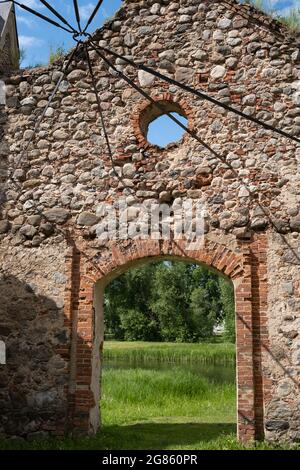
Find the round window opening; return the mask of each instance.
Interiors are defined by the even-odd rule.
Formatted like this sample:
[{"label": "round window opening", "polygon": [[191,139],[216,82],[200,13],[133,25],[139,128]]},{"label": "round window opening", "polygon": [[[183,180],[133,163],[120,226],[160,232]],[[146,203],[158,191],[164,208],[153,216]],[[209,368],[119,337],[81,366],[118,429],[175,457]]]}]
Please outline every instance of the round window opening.
[{"label": "round window opening", "polygon": [[140,120],[140,126],[142,133],[147,141],[152,145],[158,146],[161,148],[165,148],[171,144],[179,143],[186,131],[170,118],[167,113],[169,113],[185,126],[188,127],[188,120],[184,112],[178,103],[176,103],[165,101],[158,101],[160,109],[153,104],[149,106],[141,113]]}]

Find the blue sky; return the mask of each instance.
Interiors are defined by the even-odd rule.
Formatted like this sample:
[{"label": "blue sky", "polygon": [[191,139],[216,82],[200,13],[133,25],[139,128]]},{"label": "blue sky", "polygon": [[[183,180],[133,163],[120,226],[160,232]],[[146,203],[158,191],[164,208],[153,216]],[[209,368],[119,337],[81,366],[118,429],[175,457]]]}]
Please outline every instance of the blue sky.
[{"label": "blue sky", "polygon": [[[48,62],[50,50],[62,46],[67,49],[72,46],[73,41],[69,34],[62,31],[27,12],[17,7],[17,20],[20,45],[25,52],[25,58],[22,63],[23,67],[35,65],[40,63],[44,64]],[[122,0],[104,0],[102,5],[90,28],[90,32],[101,26],[106,19],[114,14],[120,8]],[[76,25],[72,0],[48,0],[60,13],[68,19],[71,24]],[[292,7],[300,7],[300,0],[263,0],[278,12],[285,12]],[[78,0],[83,24],[87,21],[98,0]],[[22,0],[21,2],[42,13],[53,18],[52,13],[37,0]]]},{"label": "blue sky", "polygon": [[[17,21],[20,47],[25,51],[25,58],[22,62],[22,67],[48,63],[50,51],[62,46],[66,49],[72,48],[74,42],[70,34],[53,26],[17,7]],[[114,14],[120,8],[122,0],[104,0],[102,5],[88,31],[91,32],[101,26],[105,20]],[[48,0],[49,3],[76,28],[77,23],[74,15],[73,0]],[[78,0],[83,26],[86,23],[97,3],[97,0]],[[18,0],[22,3],[57,21],[59,21],[52,13],[37,0]]]},{"label": "blue sky", "polygon": [[[158,145],[164,147],[170,143],[181,139],[185,132],[185,131],[167,116],[163,115],[154,121],[149,125],[147,138],[150,143]],[[188,120],[176,113],[170,113],[175,117],[182,123],[186,126],[188,125]]]}]

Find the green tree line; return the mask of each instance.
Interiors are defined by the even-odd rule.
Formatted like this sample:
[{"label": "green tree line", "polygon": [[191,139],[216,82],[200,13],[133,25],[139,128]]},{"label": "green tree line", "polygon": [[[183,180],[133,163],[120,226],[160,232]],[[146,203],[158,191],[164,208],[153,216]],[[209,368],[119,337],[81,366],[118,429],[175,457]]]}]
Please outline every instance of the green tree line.
[{"label": "green tree line", "polygon": [[224,325],[223,339],[227,341],[235,342],[234,296],[232,283],[212,270],[198,265],[179,262],[166,262],[151,263],[128,271],[111,282],[105,292],[105,317],[106,333],[119,340],[136,341],[197,342],[212,338],[216,325]]}]

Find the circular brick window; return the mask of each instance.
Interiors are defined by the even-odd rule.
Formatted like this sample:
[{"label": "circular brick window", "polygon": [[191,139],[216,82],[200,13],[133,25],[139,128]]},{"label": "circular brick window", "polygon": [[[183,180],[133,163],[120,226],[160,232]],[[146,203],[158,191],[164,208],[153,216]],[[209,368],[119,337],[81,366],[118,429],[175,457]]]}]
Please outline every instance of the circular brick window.
[{"label": "circular brick window", "polygon": [[153,104],[149,105],[141,111],[140,115],[139,124],[142,135],[148,144],[157,146],[161,148],[164,148],[172,144],[178,143],[185,134],[185,130],[176,123],[170,119],[167,114],[168,112],[188,128],[189,123],[186,114],[178,103],[170,101],[161,100],[156,102],[159,104],[159,108]]}]

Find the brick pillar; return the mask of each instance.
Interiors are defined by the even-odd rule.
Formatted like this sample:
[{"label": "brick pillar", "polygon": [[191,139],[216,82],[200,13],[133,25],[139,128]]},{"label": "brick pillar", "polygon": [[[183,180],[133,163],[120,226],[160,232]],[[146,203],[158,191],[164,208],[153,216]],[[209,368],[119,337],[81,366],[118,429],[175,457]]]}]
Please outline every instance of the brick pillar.
[{"label": "brick pillar", "polygon": [[86,280],[85,276],[81,276],[80,280],[78,312],[77,321],[76,370],[75,380],[74,403],[75,409],[73,425],[77,433],[88,433],[90,428],[90,411],[95,404],[93,394],[91,390],[92,366],[93,324],[94,311],[93,308],[93,283]]},{"label": "brick pillar", "polygon": [[86,279],[83,272],[83,265],[80,252],[76,247],[70,247],[66,257],[66,274],[68,279],[65,292],[65,326],[69,329],[70,342],[68,346],[69,372],[68,395],[68,408],[66,428],[67,432],[83,433],[87,434],[89,429],[89,414],[92,402],[92,395],[90,390],[92,349],[91,347],[93,339],[93,300],[92,295],[93,287],[93,283]]},{"label": "brick pillar", "polygon": [[241,245],[244,262],[243,265],[244,271],[244,275],[241,283],[235,288],[236,322],[236,340],[237,362],[237,391],[238,397],[237,402],[238,424],[238,437],[241,441],[246,442],[253,440],[255,437],[254,386],[253,363],[253,332],[252,309],[252,290],[251,267],[251,255],[249,243],[245,243]]},{"label": "brick pillar", "polygon": [[253,320],[253,345],[254,359],[253,368],[254,372],[255,404],[256,440],[264,439],[264,404],[269,394],[270,384],[269,379],[265,378],[262,368],[264,347],[268,347],[269,344],[267,322],[267,236],[263,233],[255,236],[251,245],[252,257],[252,298]]}]

